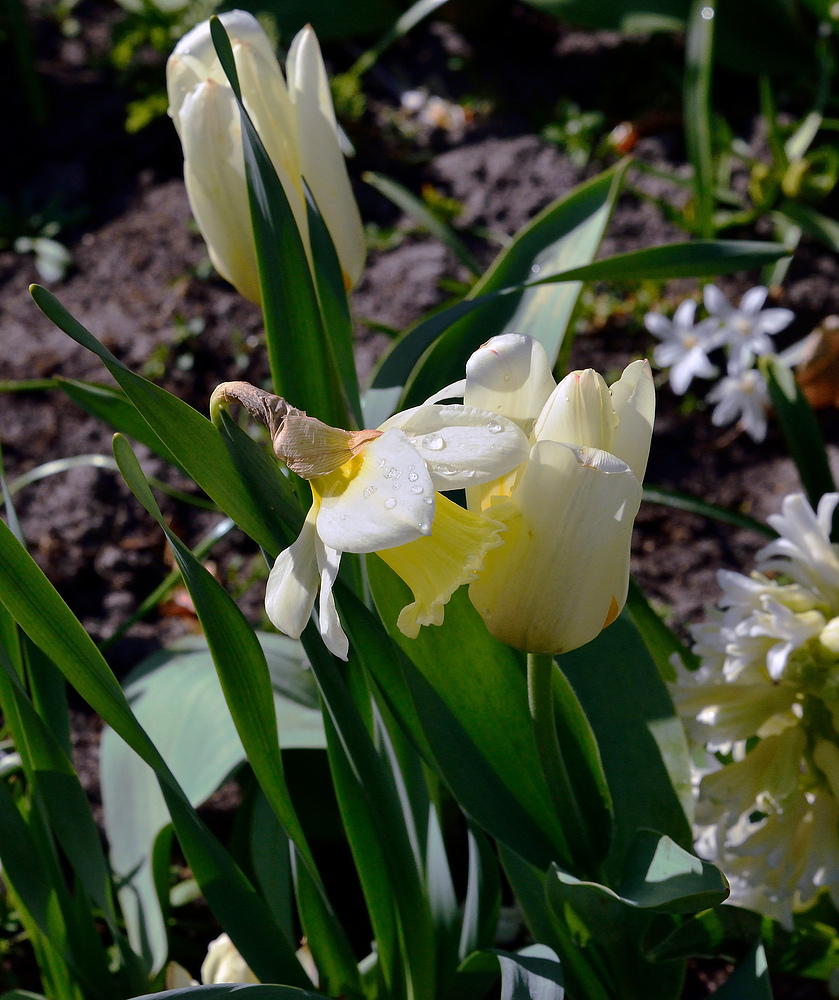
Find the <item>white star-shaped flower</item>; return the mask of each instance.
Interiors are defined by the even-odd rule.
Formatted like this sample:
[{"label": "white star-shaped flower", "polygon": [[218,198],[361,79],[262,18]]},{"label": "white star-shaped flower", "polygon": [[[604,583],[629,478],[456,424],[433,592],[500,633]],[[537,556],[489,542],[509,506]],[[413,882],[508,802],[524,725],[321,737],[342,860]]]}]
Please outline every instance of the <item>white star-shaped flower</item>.
[{"label": "white star-shaped flower", "polygon": [[791,310],[783,308],[762,309],[768,294],[768,289],[762,286],[753,287],[742,296],[739,307],[734,308],[725,296],[716,286],[709,284],[704,288],[704,302],[708,313],[719,322],[719,343],[730,345],[730,366],[748,369],[757,357],[774,352],[774,346],[770,338],[788,326],[795,317]]},{"label": "white star-shaped flower", "polygon": [[769,405],[769,396],[767,384],[761,373],[756,369],[742,370],[738,366],[729,364],[729,373],[714,386],[706,397],[707,402],[717,404],[712,415],[712,422],[717,426],[724,426],[739,418],[743,428],[755,442],[764,441],[767,428],[767,412]]},{"label": "white star-shaped flower", "polygon": [[718,337],[719,321],[715,318],[706,319],[694,325],[697,304],[692,299],[687,299],[680,304],[671,321],[659,313],[651,312],[646,315],[644,320],[647,330],[662,341],[654,350],[653,361],[660,368],[670,368],[669,378],[673,392],[678,395],[684,395],[694,377],[711,379],[717,376],[718,370],[708,358],[708,353],[722,343]]}]

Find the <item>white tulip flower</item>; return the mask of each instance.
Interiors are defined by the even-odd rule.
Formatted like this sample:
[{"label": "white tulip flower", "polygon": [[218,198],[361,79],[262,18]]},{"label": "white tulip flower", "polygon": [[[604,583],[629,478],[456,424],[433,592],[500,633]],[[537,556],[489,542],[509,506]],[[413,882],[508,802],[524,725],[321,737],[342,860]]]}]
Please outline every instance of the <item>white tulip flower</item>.
[{"label": "white tulip flower", "polygon": [[508,416],[528,433],[531,447],[527,460],[509,474],[467,494],[469,510],[478,510],[507,526],[502,545],[487,553],[482,571],[470,587],[470,598],[494,636],[517,648],[534,653],[560,653],[588,643],[617,617],[627,598],[631,533],[640,502],[652,431],[655,401],[651,372],[647,361],[632,362],[611,389],[594,370],[572,372],[556,386],[544,348],[530,336],[511,334],[493,338],[470,357],[463,390],[464,402]]},{"label": "white tulip flower", "polygon": [[260,983],[249,967],[227,934],[224,933],[211,942],[201,968],[201,978],[204,985],[228,983],[232,984],[249,983]]},{"label": "white tulip flower", "polygon": [[[309,25],[294,38],[289,52],[286,83],[269,40],[253,15],[236,9],[219,16],[231,42],[245,106],[268,153],[287,196],[305,247],[309,246],[303,178],[308,184],[336,247],[347,287],[352,287],[362,274],[366,253],[363,229],[340,148],[328,81],[316,36]],[[183,145],[185,182],[192,210],[216,270],[250,301],[261,301],[248,198],[240,118],[235,99],[214,49],[208,20],[184,34],[167,63],[169,111]]]}]

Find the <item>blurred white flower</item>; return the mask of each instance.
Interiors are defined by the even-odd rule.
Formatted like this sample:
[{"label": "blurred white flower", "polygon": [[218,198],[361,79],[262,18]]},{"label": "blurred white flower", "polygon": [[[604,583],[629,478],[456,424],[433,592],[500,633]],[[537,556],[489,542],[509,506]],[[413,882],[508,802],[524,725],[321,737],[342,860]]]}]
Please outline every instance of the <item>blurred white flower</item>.
[{"label": "blurred white flower", "polygon": [[839,904],[839,581],[839,549],[829,538],[839,494],[826,494],[815,513],[800,493],[784,499],[782,513],[768,519],[780,536],[757,553],[758,570],[749,577],[728,571],[718,573],[723,595],[706,622],[691,629],[701,667],[694,673],[677,664],[678,678],[672,689],[673,699],[696,751],[716,755],[716,769],[705,768],[697,785],[695,840],[698,854],[720,865],[732,885],[731,903],[753,908],[791,927],[792,914],[808,905],[822,888]]},{"label": "blurred white flower", "polygon": [[755,442],[760,442],[765,438],[767,427],[767,413],[769,406],[769,394],[766,382],[762,374],[756,369],[743,370],[729,364],[729,373],[712,388],[706,397],[707,402],[716,404],[711,421],[717,426],[724,426],[739,418],[743,428]]},{"label": "blurred white flower", "polygon": [[725,296],[716,286],[709,284],[704,287],[704,303],[709,314],[719,322],[719,342],[730,346],[730,365],[742,370],[750,367],[756,358],[774,352],[774,346],[770,338],[788,326],[795,317],[791,310],[783,308],[762,309],[768,294],[768,289],[758,285],[743,294],[739,307],[734,308]]},{"label": "blurred white flower", "polygon": [[207,955],[201,967],[201,975],[202,983],[206,985],[224,983],[260,983],[244,960],[227,934],[224,933],[212,941],[208,947]]},{"label": "blurred white flower", "polygon": [[708,353],[722,343],[718,337],[719,321],[713,317],[694,325],[697,302],[687,298],[677,308],[672,320],[656,312],[647,313],[644,320],[647,330],[662,341],[654,348],[653,363],[660,368],[670,368],[669,376],[671,388],[675,394],[681,395],[685,393],[694,377],[710,379],[717,377],[718,370],[708,358]]}]

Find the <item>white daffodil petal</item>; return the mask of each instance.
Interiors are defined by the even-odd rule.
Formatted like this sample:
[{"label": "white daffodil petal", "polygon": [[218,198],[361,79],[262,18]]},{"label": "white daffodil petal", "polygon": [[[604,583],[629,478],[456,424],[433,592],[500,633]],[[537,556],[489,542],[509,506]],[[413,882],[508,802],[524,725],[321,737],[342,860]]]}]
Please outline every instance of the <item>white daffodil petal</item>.
[{"label": "white daffodil petal", "polygon": [[320,633],[328,650],[343,660],[347,660],[349,645],[347,637],[341,626],[332,591],[340,567],[341,552],[324,544],[318,539],[315,545],[318,569],[320,573],[320,596],[318,616]]},{"label": "white daffodil petal", "polygon": [[607,454],[586,448],[572,448],[550,441],[540,441],[535,446],[511,500],[490,507],[486,513],[507,525],[503,545],[486,553],[483,573],[470,586],[470,598],[492,634],[516,648],[534,652],[564,652],[588,642],[616,617],[626,598],[629,574],[629,552],[633,521],[641,500],[641,485],[629,467]]},{"label": "white daffodil petal", "polygon": [[424,462],[401,429],[391,428],[366,445],[356,458],[331,474],[312,480],[312,486],[322,497],[317,522],[318,534],[325,544],[341,551],[363,553],[403,544],[430,533],[434,514],[434,487]]},{"label": "white daffodil petal", "polygon": [[425,462],[435,487],[441,491],[483,484],[499,478],[527,459],[530,446],[524,432],[510,419],[470,406],[425,404],[400,413],[389,419],[382,427],[400,427]]},{"label": "white daffodil petal", "polygon": [[534,426],[534,433],[537,440],[545,440],[611,451],[618,420],[613,407],[611,395],[602,376],[592,369],[572,372],[562,380],[551,395]]},{"label": "white daffodil petal", "polygon": [[281,631],[295,639],[299,638],[310,617],[318,590],[319,570],[316,549],[317,534],[316,525],[318,506],[316,502],[310,510],[300,534],[293,544],[278,555],[270,572],[266,587],[265,606],[269,620]]},{"label": "white daffodil petal", "polygon": [[465,391],[466,381],[467,380],[463,379],[446,386],[425,400],[426,405],[452,399],[462,399]]},{"label": "white daffodil petal", "polygon": [[556,385],[547,355],[542,345],[531,337],[520,334],[505,334],[493,338],[472,354],[466,366],[465,404],[508,417],[529,433],[533,423]]},{"label": "white daffodil petal", "polygon": [[649,364],[645,361],[635,361],[628,366],[620,379],[611,386],[610,390],[614,409],[619,422],[614,434],[612,452],[629,465],[639,480],[643,480],[647,464],[655,414],[655,388]]}]

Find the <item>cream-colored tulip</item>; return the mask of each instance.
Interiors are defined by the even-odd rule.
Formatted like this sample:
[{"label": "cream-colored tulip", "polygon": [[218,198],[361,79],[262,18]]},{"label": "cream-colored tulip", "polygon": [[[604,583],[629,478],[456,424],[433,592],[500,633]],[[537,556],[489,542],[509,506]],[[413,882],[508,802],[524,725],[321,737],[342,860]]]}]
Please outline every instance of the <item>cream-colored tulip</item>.
[{"label": "cream-colored tulip", "polygon": [[210,943],[206,956],[201,968],[201,978],[204,985],[228,983],[232,984],[247,983],[260,983],[227,934],[224,933]]},{"label": "cream-colored tulip", "polygon": [[616,618],[625,602],[628,588],[631,532],[640,501],[651,437],[655,404],[652,378],[647,362],[632,362],[611,389],[594,370],[572,372],[556,386],[541,344],[521,334],[495,337],[475,353],[468,363],[463,402],[509,416],[531,436],[530,458],[506,477],[468,492],[468,505],[505,524],[504,544],[486,553],[483,571],[470,586],[470,598],[492,634],[512,646],[533,653],[562,653],[587,643]]},{"label": "cream-colored tulip", "polygon": [[[362,225],[340,149],[326,73],[315,33],[308,25],[293,40],[288,60],[288,86],[266,35],[252,14],[234,10],[219,17],[231,41],[244,103],[288,197],[304,246],[309,249],[303,177],[311,190],[335,244],[347,287],[354,285],[362,273],[366,252]],[[182,142],[185,162],[184,175],[191,207],[216,269],[250,301],[261,301],[246,182],[240,119],[235,99],[214,49],[208,20],[187,33],[179,42],[167,64],[169,111]]]}]

